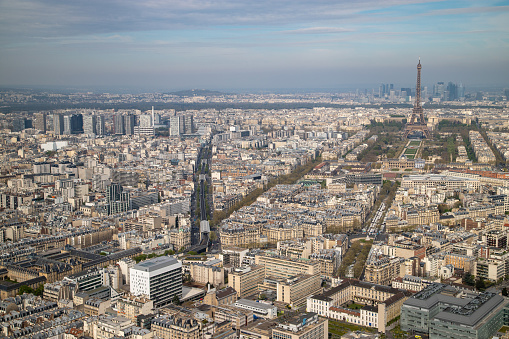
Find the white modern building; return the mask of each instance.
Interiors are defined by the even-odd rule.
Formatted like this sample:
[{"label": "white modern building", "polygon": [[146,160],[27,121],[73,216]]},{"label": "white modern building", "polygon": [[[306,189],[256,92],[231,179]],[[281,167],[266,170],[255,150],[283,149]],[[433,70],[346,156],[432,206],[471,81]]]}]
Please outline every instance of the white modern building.
[{"label": "white modern building", "polygon": [[240,299],[233,305],[236,307],[252,311],[256,316],[268,319],[273,319],[277,317],[277,307],[271,304],[263,302],[259,302],[251,300],[245,299]]},{"label": "white modern building", "polygon": [[170,304],[175,296],[182,297],[182,263],[173,257],[167,256],[163,256],[144,261],[136,265],[130,269],[130,292],[135,296],[145,295],[150,299],[154,301],[154,308]]}]

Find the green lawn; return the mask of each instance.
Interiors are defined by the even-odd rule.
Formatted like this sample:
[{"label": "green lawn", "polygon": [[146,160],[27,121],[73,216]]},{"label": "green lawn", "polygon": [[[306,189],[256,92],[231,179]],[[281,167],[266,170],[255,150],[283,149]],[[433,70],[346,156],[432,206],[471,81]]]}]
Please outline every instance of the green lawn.
[{"label": "green lawn", "polygon": [[354,303],[346,306],[348,307],[346,308],[355,309],[353,310],[361,309],[364,305]]},{"label": "green lawn", "polygon": [[329,333],[335,334],[339,336],[341,336],[349,332],[350,331],[363,331],[371,333],[375,333],[378,331],[374,328],[372,328],[360,326],[354,324],[346,323],[335,320],[329,319],[329,325],[328,323]]},{"label": "green lawn", "polygon": [[405,151],[405,154],[415,154],[417,153],[417,149],[411,149],[407,148]]},{"label": "green lawn", "polygon": [[409,159],[414,159],[415,157],[415,155],[413,155],[405,154],[405,156]]},{"label": "green lawn", "polygon": [[420,141],[413,140],[412,142],[411,140],[409,146],[418,146],[420,145]]}]

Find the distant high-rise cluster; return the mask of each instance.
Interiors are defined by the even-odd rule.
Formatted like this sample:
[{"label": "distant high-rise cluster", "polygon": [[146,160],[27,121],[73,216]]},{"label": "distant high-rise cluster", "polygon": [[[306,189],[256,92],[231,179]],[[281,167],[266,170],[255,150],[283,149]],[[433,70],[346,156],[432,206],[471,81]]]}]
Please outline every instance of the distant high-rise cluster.
[{"label": "distant high-rise cluster", "polygon": [[448,101],[463,100],[465,97],[465,88],[462,83],[456,84],[450,81],[446,86],[444,82],[437,82],[433,87],[433,95],[432,99],[435,101],[439,101],[441,100]]},{"label": "distant high-rise cluster", "polygon": [[86,115],[84,116],[83,117],[83,133],[89,135],[104,135],[105,133],[105,121],[104,116],[98,115]]}]

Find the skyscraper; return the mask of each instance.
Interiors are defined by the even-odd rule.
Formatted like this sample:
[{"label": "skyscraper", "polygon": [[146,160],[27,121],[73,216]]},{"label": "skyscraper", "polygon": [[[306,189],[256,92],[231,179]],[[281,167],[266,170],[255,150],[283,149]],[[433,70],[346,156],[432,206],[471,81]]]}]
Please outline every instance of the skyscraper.
[{"label": "skyscraper", "polygon": [[105,125],[105,120],[104,116],[100,115],[99,115],[97,116],[96,117],[96,135],[104,135],[106,134]]},{"label": "skyscraper", "polygon": [[185,134],[190,134],[194,133],[194,124],[193,115],[189,114],[188,114],[184,116],[185,118]]},{"label": "skyscraper", "polygon": [[124,116],[124,126],[125,134],[128,135],[132,135],[134,134],[135,120],[135,116],[131,114],[127,114],[129,115]]},{"label": "skyscraper", "polygon": [[68,135],[72,134],[71,133],[71,116],[67,115],[65,115],[64,117],[63,115],[64,127],[63,134]]},{"label": "skyscraper", "polygon": [[53,122],[54,134],[56,135],[60,135],[64,134],[64,116],[61,114],[54,114],[53,117]]},{"label": "skyscraper", "polygon": [[89,135],[96,135],[97,133],[97,120],[95,115],[85,115],[83,118],[83,128],[84,134]]},{"label": "skyscraper", "polygon": [[135,134],[142,135],[154,135],[155,133],[154,125],[153,124],[152,115],[146,114],[144,114],[139,116],[139,125],[135,127]]},{"label": "skyscraper", "polygon": [[42,112],[40,113],[34,113],[34,128],[42,132],[42,133],[46,133],[46,113]]},{"label": "skyscraper", "polygon": [[458,96],[457,87],[457,85],[451,82],[449,82],[447,86],[448,97],[446,98],[450,101],[452,101],[457,100]]},{"label": "skyscraper", "polygon": [[143,114],[145,115],[140,115],[139,120],[139,126],[143,128],[146,128],[153,127],[152,118],[152,116],[147,114]]},{"label": "skyscraper", "polygon": [[83,115],[81,114],[72,114],[71,117],[71,134],[82,134],[83,132]]},{"label": "skyscraper", "polygon": [[124,116],[120,114],[118,114],[114,116],[114,133],[118,135],[122,135],[125,134],[124,125]]},{"label": "skyscraper", "polygon": [[170,122],[169,135],[172,136],[178,136],[184,133],[184,120],[182,116],[173,116],[171,117],[170,118]]}]

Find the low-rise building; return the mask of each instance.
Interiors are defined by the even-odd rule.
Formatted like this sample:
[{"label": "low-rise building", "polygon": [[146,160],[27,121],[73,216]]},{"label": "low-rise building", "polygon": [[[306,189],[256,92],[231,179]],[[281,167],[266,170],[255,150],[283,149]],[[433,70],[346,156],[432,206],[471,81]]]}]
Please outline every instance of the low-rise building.
[{"label": "low-rise building", "polygon": [[277,317],[277,307],[269,303],[263,302],[259,302],[251,300],[245,299],[240,299],[233,305],[236,307],[246,309],[251,311],[258,317],[269,319],[273,319],[273,318]]}]

